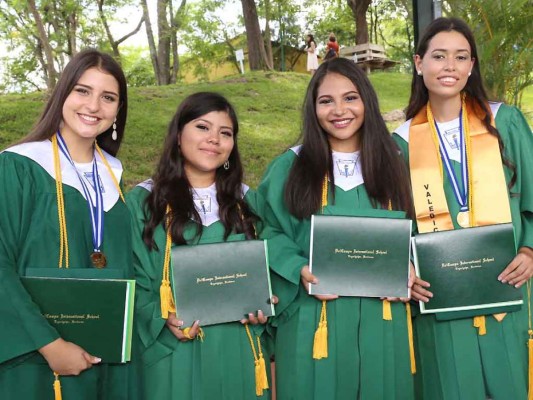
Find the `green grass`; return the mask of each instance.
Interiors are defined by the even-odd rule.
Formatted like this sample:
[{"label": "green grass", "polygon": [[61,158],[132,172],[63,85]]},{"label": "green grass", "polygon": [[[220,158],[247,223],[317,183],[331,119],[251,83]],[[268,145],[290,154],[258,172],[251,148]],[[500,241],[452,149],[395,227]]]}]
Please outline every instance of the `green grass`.
[{"label": "green grass", "polygon": [[[301,125],[300,109],[310,77],[304,74],[269,72],[255,72],[214,82],[174,86],[133,88],[129,90],[129,106],[125,140],[119,154],[125,168],[125,186],[129,188],[151,175],[160,152],[168,124],[181,100],[195,91],[215,91],[224,95],[235,105],[240,123],[239,145],[245,168],[245,182],[253,187],[257,186],[266,167],[271,160],[297,141]],[[0,95],[0,148],[4,148],[26,134],[38,117],[45,101],[45,95],[37,93],[28,95]],[[379,96],[381,109],[383,113],[406,107],[410,86],[410,75],[397,73],[379,72],[371,74],[370,78]],[[524,110],[531,124],[533,120],[533,86],[523,94]],[[388,124],[389,129],[394,129],[400,122]]]}]

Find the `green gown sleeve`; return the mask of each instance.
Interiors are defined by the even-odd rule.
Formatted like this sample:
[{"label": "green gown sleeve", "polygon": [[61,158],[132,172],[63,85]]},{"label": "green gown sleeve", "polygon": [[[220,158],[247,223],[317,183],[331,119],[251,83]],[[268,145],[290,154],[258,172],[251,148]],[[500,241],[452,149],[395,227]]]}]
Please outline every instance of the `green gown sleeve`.
[{"label": "green gown sleeve", "polygon": [[260,214],[265,224],[262,237],[268,239],[269,254],[273,291],[279,300],[276,309],[277,315],[281,314],[295,298],[298,292],[300,283],[300,272],[303,266],[308,265],[309,261],[295,239],[297,234],[294,223],[295,219],[286,208],[284,200],[284,190],[289,170],[296,155],[289,151],[272,162],[264,176],[258,188],[259,195],[265,200]]},{"label": "green gown sleeve", "polygon": [[2,321],[0,332],[0,369],[2,363],[21,355],[37,350],[43,346],[59,338],[57,331],[49,324],[22,285],[20,279],[22,268],[17,263],[21,249],[27,235],[31,219],[40,217],[33,214],[32,200],[35,196],[36,189],[27,164],[18,160],[19,156],[4,151],[0,156],[0,314]]},{"label": "green gown sleeve", "polygon": [[[502,105],[496,115],[496,126],[503,140],[505,149],[504,150],[505,157],[515,165],[516,169],[516,184],[510,189],[511,195],[510,197],[511,203],[518,202],[518,206],[511,207],[513,214],[513,221],[515,226],[517,237],[517,243],[519,247],[524,246],[533,247],[533,134],[527,122],[521,112],[515,107]],[[509,169],[505,168],[508,183],[512,174]]]},{"label": "green gown sleeve", "polygon": [[141,187],[136,187],[126,195],[128,206],[132,215],[132,229],[133,261],[136,284],[136,302],[135,307],[136,311],[135,318],[139,336],[142,343],[145,348],[150,347],[156,340],[165,326],[166,320],[161,317],[160,301],[158,293],[154,292],[153,287],[159,287],[162,275],[162,258],[158,255],[165,250],[159,247],[159,251],[150,251],[142,239],[142,235],[145,221],[144,209],[144,201],[149,192]]}]

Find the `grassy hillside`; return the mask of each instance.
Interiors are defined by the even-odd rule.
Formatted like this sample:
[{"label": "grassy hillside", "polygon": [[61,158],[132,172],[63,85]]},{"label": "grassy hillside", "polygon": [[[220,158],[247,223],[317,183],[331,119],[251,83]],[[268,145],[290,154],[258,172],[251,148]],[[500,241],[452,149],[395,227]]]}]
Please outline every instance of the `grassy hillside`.
[{"label": "grassy hillside", "polygon": [[[128,188],[151,175],[156,160],[159,155],[168,124],[180,101],[193,92],[206,90],[219,92],[228,97],[237,109],[240,125],[239,145],[245,166],[246,176],[245,180],[252,188],[257,185],[269,161],[297,141],[301,124],[300,117],[300,108],[309,79],[308,75],[293,73],[248,73],[248,74],[210,83],[160,87],[131,88],[129,92],[129,105],[126,137],[119,155],[125,167],[125,183]],[[26,134],[40,113],[44,102],[44,94],[32,94],[30,95],[12,95],[0,96],[0,148],[4,148]],[[382,112],[387,112],[405,107],[409,95],[410,77],[404,74],[380,72],[372,74],[370,78],[379,95]],[[530,122],[533,112],[533,87],[523,97],[524,111],[528,112]],[[398,123],[388,126],[393,129]]]}]

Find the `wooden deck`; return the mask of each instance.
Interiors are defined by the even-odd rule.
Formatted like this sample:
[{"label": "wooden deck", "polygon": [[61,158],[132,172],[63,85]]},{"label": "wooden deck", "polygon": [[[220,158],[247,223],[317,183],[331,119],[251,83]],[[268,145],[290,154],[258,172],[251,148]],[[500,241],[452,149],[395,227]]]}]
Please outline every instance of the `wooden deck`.
[{"label": "wooden deck", "polygon": [[376,69],[386,69],[392,67],[399,62],[387,59],[383,46],[368,43],[354,46],[347,46],[340,49],[338,56],[351,59],[357,64],[364,68],[367,74]]}]

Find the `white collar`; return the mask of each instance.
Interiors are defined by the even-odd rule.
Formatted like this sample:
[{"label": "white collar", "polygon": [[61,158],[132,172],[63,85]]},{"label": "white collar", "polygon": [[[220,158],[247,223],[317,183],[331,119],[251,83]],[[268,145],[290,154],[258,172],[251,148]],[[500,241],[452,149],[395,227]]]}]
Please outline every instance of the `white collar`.
[{"label": "white collar", "polygon": [[[38,142],[30,142],[16,145],[5,150],[5,151],[15,153],[28,158],[36,162],[55,180],[52,144],[50,140],[45,140]],[[99,154],[95,153],[101,183],[104,188],[103,197],[104,211],[109,211],[116,203],[119,199],[119,194],[109,173]],[[85,195],[77,174],[70,163],[63,154],[59,151],[62,179],[62,183],[75,189],[85,198]],[[118,182],[120,182],[123,170],[122,166],[119,160],[102,150]]]},{"label": "white collar", "polygon": [[337,186],[345,191],[351,190],[364,183],[360,159],[360,151],[349,153],[345,153],[334,151],[332,151],[333,172],[335,184]]},{"label": "white collar", "polygon": [[[332,158],[334,175],[335,185],[345,191],[351,190],[364,183],[360,161],[360,152],[346,153],[332,151]],[[297,155],[301,152],[302,145],[298,145],[289,149]]]},{"label": "white collar", "polygon": [[[207,227],[220,220],[219,213],[219,206],[216,195],[216,184],[214,183],[206,188],[193,188],[191,189],[196,209],[200,216],[202,225]],[[153,179],[149,179],[136,185],[149,191],[152,191],[153,185]],[[243,199],[249,189],[248,185],[242,184],[242,197]]]},{"label": "white collar", "polygon": [[[409,141],[409,132],[412,119],[409,119],[400,126],[394,132],[401,137],[408,143]],[[494,119],[495,119],[500,107],[503,103],[499,102],[489,102],[489,105]]]}]

